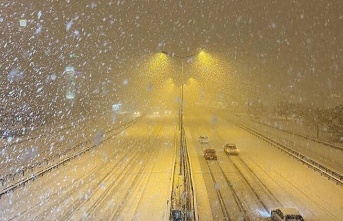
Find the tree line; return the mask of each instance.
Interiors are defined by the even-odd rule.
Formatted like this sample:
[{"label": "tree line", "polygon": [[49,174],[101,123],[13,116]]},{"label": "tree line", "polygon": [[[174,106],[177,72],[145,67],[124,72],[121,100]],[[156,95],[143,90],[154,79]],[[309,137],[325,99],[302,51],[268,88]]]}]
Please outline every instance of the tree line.
[{"label": "tree line", "polygon": [[289,102],[284,101],[279,103],[274,109],[273,111],[275,115],[284,117],[287,119],[290,117],[298,118],[302,119],[310,125],[314,125],[317,129],[317,137],[319,136],[319,132],[324,129],[329,133],[330,133],[335,137],[336,141],[343,142],[343,105],[339,105],[332,108],[318,108],[310,106],[306,106],[302,104]]}]

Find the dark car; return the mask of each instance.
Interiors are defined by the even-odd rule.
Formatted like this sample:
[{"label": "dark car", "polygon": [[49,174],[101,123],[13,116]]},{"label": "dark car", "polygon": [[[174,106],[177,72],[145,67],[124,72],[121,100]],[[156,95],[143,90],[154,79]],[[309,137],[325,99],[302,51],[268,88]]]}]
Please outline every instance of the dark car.
[{"label": "dark car", "polygon": [[304,221],[303,217],[302,216],[297,209],[293,208],[285,208],[281,207],[283,208],[277,208],[272,210],[271,213],[271,219],[274,221]]},{"label": "dark car", "polygon": [[213,149],[205,149],[204,152],[204,158],[207,160],[217,160],[217,155],[215,150]]}]

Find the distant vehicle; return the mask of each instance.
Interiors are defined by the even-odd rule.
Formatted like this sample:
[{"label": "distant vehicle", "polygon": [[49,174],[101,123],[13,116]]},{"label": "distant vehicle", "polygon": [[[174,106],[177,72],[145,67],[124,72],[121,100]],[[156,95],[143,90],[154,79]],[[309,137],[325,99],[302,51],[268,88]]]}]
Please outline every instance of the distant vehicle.
[{"label": "distant vehicle", "polygon": [[204,135],[200,135],[202,136],[199,136],[199,142],[202,144],[208,143],[208,137]]},{"label": "distant vehicle", "polygon": [[205,149],[204,152],[204,158],[207,160],[217,160],[217,155],[215,150],[213,149]]},{"label": "distant vehicle", "polygon": [[271,213],[271,219],[274,221],[304,221],[303,217],[302,216],[297,209],[293,208],[285,208],[281,207],[283,208],[277,208],[272,210]]},{"label": "distant vehicle", "polygon": [[239,152],[238,147],[237,149],[236,144],[229,143],[225,145],[224,148],[224,152],[229,155],[237,155]]},{"label": "distant vehicle", "polygon": [[181,209],[175,209],[171,210],[171,219],[174,221],[181,221],[184,217],[182,212]]}]

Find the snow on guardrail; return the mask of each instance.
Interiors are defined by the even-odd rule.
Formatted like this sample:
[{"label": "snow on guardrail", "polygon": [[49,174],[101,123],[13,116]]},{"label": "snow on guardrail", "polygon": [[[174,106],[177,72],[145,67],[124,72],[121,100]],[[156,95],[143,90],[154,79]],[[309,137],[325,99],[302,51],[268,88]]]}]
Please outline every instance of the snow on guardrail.
[{"label": "snow on guardrail", "polygon": [[336,184],[339,184],[343,186],[343,176],[340,174],[321,164],[313,160],[298,152],[294,151],[294,150],[283,145],[249,128],[235,122],[231,122],[258,137],[273,145],[274,146],[288,154],[302,162],[315,170],[319,172],[323,175],[336,182]]},{"label": "snow on guardrail", "polygon": [[[83,150],[64,159],[63,159],[56,163],[47,167],[20,180],[4,188],[0,191],[0,197],[5,194],[14,190],[21,186],[24,186],[27,182],[32,181],[38,176],[42,176],[46,173],[65,164],[65,163],[70,161],[75,158],[87,152],[93,148],[97,146],[114,136],[118,134],[122,131],[131,126],[136,120],[136,119],[133,120],[118,127],[110,130],[105,133],[113,133],[114,131],[114,134],[105,139],[101,140],[100,142],[93,145]],[[14,178],[19,175],[24,176],[25,171],[29,170],[33,170],[34,167],[36,167],[40,166],[45,162],[47,161],[45,158],[44,162],[40,162],[37,163],[29,167],[21,168],[16,171],[16,173],[12,174],[7,174],[1,177],[0,178],[0,185],[4,186],[4,183],[7,181],[12,180],[16,179]],[[76,146],[79,146],[83,144],[88,144],[92,141],[88,140],[86,141],[78,144],[71,148],[75,150]],[[60,153],[53,157],[59,156],[58,157],[60,158],[67,153]]]},{"label": "snow on guardrail", "polygon": [[260,124],[261,124],[265,126],[271,127],[271,128],[285,132],[290,134],[304,138],[305,138],[312,141],[323,144],[330,147],[338,150],[343,151],[343,147],[341,146],[336,145],[331,143],[326,142],[322,140],[317,139],[313,137],[308,136],[297,133],[287,130],[275,127],[271,125],[254,120],[253,121]]}]

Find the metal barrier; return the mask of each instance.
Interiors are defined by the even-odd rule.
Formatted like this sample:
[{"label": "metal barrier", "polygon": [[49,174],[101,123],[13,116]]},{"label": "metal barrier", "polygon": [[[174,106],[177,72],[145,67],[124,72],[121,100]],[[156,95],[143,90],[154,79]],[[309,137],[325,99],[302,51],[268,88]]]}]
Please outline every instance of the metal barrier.
[{"label": "metal barrier", "polygon": [[231,122],[245,130],[249,131],[249,132],[263,140],[269,143],[288,154],[310,167],[319,172],[323,175],[336,182],[336,184],[339,184],[343,186],[343,175],[340,174],[321,164],[313,160],[298,152],[294,151],[294,150],[271,139],[249,128],[238,123],[234,122],[231,121]]},{"label": "metal barrier", "polygon": [[[23,167],[17,169],[15,173],[7,174],[1,177],[0,178],[0,185],[4,186],[6,181],[13,181],[18,178],[18,181],[0,190],[0,197],[5,194],[14,190],[21,186],[24,186],[26,183],[35,179],[35,177],[41,176],[53,169],[57,168],[64,164],[88,151],[102,143],[111,137],[110,135],[109,138],[100,140],[100,142],[82,150],[79,152],[68,157],[68,153],[80,146],[87,146],[92,140],[87,140],[67,149],[63,152],[57,154],[53,156],[48,159],[45,158],[41,161],[34,164]],[[105,133],[115,133],[111,136],[113,136],[119,133],[123,130],[131,126],[136,120],[129,121],[131,122],[123,124],[116,128],[110,130]],[[46,168],[43,169],[35,173],[32,173],[26,177],[25,176],[26,171],[33,171],[33,169],[41,166],[46,164]],[[53,163],[56,159],[57,163]],[[24,178],[19,178],[23,176]]]},{"label": "metal barrier", "polygon": [[178,208],[171,208],[171,216],[172,220],[197,220],[196,212],[195,207],[196,207],[195,202],[195,197],[196,199],[195,192],[193,186],[193,182],[191,169],[190,160],[188,153],[185,133],[183,125],[181,125],[181,129],[180,134],[181,135],[180,142],[180,175],[182,175],[183,181],[183,190],[179,197],[181,204]]},{"label": "metal barrier", "polygon": [[279,128],[273,126],[262,122],[256,121],[258,120],[252,120],[255,122],[262,125],[270,127],[277,130],[281,131],[297,136],[307,139],[308,139],[317,143],[323,144],[330,147],[338,150],[343,151],[343,147],[341,146],[336,145],[328,142],[323,141],[319,139],[317,139],[313,137],[308,136],[293,132],[294,131],[291,131]]}]

